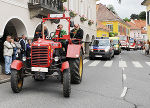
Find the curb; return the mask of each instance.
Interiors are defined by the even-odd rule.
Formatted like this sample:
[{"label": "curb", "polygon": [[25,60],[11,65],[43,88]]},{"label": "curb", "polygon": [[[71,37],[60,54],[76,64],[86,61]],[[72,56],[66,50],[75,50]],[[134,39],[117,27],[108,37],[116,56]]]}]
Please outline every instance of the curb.
[{"label": "curb", "polygon": [[6,83],[10,81],[10,78],[2,80],[0,80],[0,84]]}]

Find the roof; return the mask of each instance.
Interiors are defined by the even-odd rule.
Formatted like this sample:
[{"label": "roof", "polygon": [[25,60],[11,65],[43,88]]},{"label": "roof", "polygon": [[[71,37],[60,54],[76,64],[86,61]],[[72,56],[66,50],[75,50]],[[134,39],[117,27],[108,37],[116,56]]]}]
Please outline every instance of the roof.
[{"label": "roof", "polygon": [[136,24],[135,25],[141,29],[141,33],[144,34],[146,34],[148,32],[142,28],[145,28],[146,26],[146,21],[144,20],[134,20],[132,21]]},{"label": "roof", "polygon": [[135,24],[131,22],[126,22],[130,25],[130,29],[133,30],[141,30],[141,28],[136,26]]},{"label": "roof", "polygon": [[127,26],[129,26],[126,22],[117,15],[115,14],[111,11],[104,5],[100,3],[101,4],[97,4],[96,9],[97,13],[96,11],[97,15],[97,20],[100,21],[118,21],[126,25]]},{"label": "roof", "polygon": [[141,5],[145,5],[145,6],[150,3],[150,0],[144,0],[141,4]]},{"label": "roof", "polygon": [[100,22],[97,22],[97,30],[100,30],[98,29],[109,32],[111,30],[105,26]]}]

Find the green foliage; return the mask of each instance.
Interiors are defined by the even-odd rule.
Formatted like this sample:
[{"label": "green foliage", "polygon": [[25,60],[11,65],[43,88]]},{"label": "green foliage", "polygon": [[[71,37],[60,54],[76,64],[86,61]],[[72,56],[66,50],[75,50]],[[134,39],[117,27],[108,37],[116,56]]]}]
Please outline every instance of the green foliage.
[{"label": "green foliage", "polygon": [[146,20],[146,13],[147,12],[143,11],[139,14],[132,14],[130,17],[130,19],[135,19],[133,20],[137,19],[140,20],[138,19],[145,20]]},{"label": "green foliage", "polygon": [[122,19],[126,22],[130,22],[132,20],[126,17],[125,19]]},{"label": "green foliage", "polygon": [[144,20],[146,20],[146,13],[147,12],[143,11],[139,14],[139,19]]},{"label": "green foliage", "polygon": [[118,35],[118,33],[110,32],[109,35],[109,37],[114,37]]},{"label": "green foliage", "polygon": [[130,19],[136,20],[134,19],[139,19],[139,15],[137,14],[132,14],[130,17]]},{"label": "green foliage", "polygon": [[108,10],[112,11],[114,14],[117,14],[115,9],[113,5],[109,5],[107,6]]},{"label": "green foliage", "polygon": [[63,3],[68,1],[66,0],[62,0]]}]

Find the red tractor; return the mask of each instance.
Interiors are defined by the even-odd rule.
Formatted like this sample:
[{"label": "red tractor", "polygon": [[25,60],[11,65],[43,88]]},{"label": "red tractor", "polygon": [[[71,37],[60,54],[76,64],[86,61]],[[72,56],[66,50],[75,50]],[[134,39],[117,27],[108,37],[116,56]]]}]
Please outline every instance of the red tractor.
[{"label": "red tractor", "polygon": [[[82,41],[77,39],[71,39],[70,36],[70,17],[65,17],[65,15],[63,14],[49,14],[47,18],[43,18],[42,25],[43,25],[42,38],[40,38],[36,41],[33,42],[31,48],[31,57],[29,57],[23,60],[15,60],[11,65],[12,72],[11,73],[11,87],[14,93],[18,93],[22,90],[24,78],[28,76],[33,76],[34,80],[39,81],[44,80],[48,77],[53,76],[57,76],[57,77],[63,85],[63,93],[64,97],[70,97],[71,89],[71,83],[80,84],[82,80],[83,68],[83,50]],[[60,32],[61,31],[57,30],[56,29],[55,38],[52,38],[52,36],[49,36],[45,37],[44,32],[44,23],[48,20],[52,20],[50,19],[55,20],[54,19],[58,20],[63,19],[67,20],[69,24],[68,29],[68,35],[65,35],[61,38],[58,36]],[[64,48],[62,44],[62,40],[67,42],[67,48]],[[57,75],[53,73],[57,72]]]}]

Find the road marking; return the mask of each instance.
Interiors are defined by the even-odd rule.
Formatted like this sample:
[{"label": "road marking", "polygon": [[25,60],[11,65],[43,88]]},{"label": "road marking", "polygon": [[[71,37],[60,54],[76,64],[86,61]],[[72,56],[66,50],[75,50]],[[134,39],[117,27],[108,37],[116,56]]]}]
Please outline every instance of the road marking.
[{"label": "road marking", "polygon": [[105,62],[104,67],[111,67],[113,62],[114,61],[106,61],[106,64]]},{"label": "road marking", "polygon": [[96,66],[101,62],[99,61],[95,61],[93,62],[88,66]]},{"label": "road marking", "polygon": [[83,64],[87,63],[89,60],[85,59],[83,62]]},{"label": "road marking", "polygon": [[146,62],[147,65],[150,66],[150,62]]},{"label": "road marking", "polygon": [[143,66],[137,61],[132,61],[133,65],[138,68],[143,68]]},{"label": "road marking", "polygon": [[126,93],[127,93],[127,89],[129,88],[125,87],[124,87],[123,91],[120,97],[122,98],[125,97]]},{"label": "road marking", "polygon": [[123,68],[126,67],[127,67],[127,65],[125,61],[119,61],[119,67]]},{"label": "road marking", "polygon": [[123,74],[123,80],[126,81],[127,77],[126,78],[126,74]]}]

